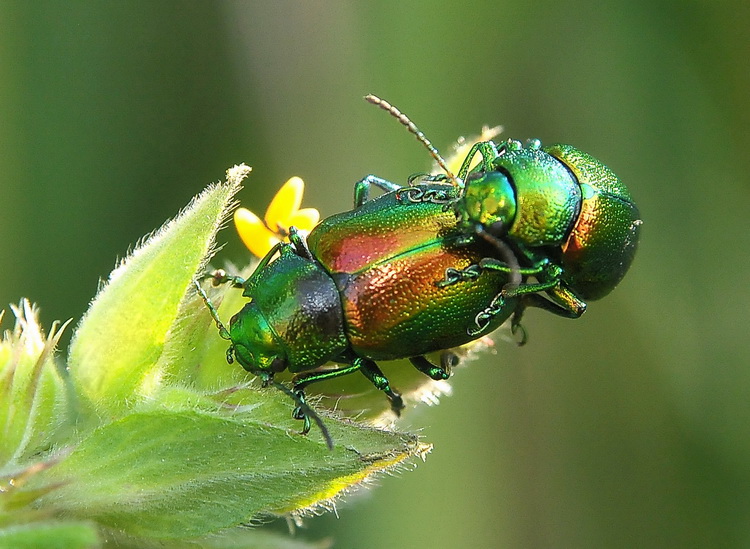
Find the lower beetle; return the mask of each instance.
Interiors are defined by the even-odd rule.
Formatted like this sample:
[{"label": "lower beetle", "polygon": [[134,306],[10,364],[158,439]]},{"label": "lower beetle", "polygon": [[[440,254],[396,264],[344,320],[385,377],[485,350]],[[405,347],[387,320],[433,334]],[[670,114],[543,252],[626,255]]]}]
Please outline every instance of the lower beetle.
[{"label": "lower beetle", "polygon": [[[401,399],[375,361],[408,358],[417,369],[435,380],[448,379],[453,355],[445,352],[439,365],[430,363],[424,354],[449,349],[476,339],[467,328],[477,313],[489,307],[508,280],[507,272],[491,271],[461,284],[444,285],[446,271],[463,271],[489,254],[488,245],[466,246],[456,216],[448,207],[456,198],[452,185],[433,183],[402,187],[369,175],[355,186],[355,209],[324,219],[305,239],[292,228],[288,241],[277,244],[261,261],[247,281],[218,271],[214,276],[215,283],[231,282],[251,300],[231,319],[228,328],[223,327],[214,308],[198,286],[220,328],[220,335],[231,342],[227,355],[229,363],[236,359],[245,369],[284,390],[283,386],[273,382],[274,374],[287,369],[295,374],[292,394],[298,405],[294,416],[305,420],[304,433],[310,429],[310,418],[323,425],[305,403],[303,389],[310,384],[359,371],[387,395],[396,414],[404,407]],[[503,311],[493,315],[490,330],[498,327],[515,312],[516,299],[505,300]],[[367,200],[372,184],[388,192],[372,200]],[[338,369],[314,370],[331,361],[343,365]]]}]

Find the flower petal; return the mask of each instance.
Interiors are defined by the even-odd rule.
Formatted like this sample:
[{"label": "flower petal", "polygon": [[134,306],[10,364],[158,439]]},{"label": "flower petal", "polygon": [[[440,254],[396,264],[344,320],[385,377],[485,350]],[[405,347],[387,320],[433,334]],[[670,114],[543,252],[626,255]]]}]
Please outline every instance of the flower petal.
[{"label": "flower petal", "polygon": [[234,214],[234,220],[237,231],[241,239],[245,245],[256,257],[264,257],[272,247],[280,240],[277,235],[268,230],[259,217],[249,210],[244,208],[238,208]]},{"label": "flower petal", "polygon": [[272,200],[265,214],[265,221],[267,226],[273,230],[278,226],[288,228],[290,225],[289,221],[292,215],[299,209],[304,191],[304,183],[302,179],[296,176],[291,178],[281,187]]},{"label": "flower petal", "polygon": [[320,218],[320,214],[318,210],[314,208],[305,208],[299,210],[292,215],[289,221],[291,226],[295,227],[301,231],[308,232],[312,230],[318,222]]}]

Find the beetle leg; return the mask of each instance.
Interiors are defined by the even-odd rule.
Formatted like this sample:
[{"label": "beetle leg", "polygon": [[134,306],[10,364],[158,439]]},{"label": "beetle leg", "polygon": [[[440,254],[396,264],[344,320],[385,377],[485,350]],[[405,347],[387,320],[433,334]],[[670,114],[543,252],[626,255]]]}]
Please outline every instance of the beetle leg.
[{"label": "beetle leg", "polygon": [[293,412],[293,417],[304,421],[303,426],[302,435],[309,433],[311,426],[311,419],[315,421],[319,428],[329,450],[333,450],[333,440],[327,428],[320,417],[306,402],[303,390],[291,390],[284,385],[273,380],[273,375],[266,373],[262,378],[264,387],[270,384],[293,399],[297,405]]},{"label": "beetle leg", "polygon": [[378,177],[374,175],[369,175],[355,183],[354,196],[354,205],[356,209],[361,206],[369,200],[369,194],[371,186],[374,185],[385,192],[391,192],[399,189],[401,186]]},{"label": "beetle leg", "polygon": [[304,237],[301,235],[296,227],[292,226],[289,229],[288,237],[290,242],[294,247],[296,252],[299,256],[315,262],[315,258],[310,250]]},{"label": "beetle leg", "polygon": [[476,142],[471,148],[458,172],[457,176],[459,180],[464,181],[472,164],[473,159],[478,152],[482,157],[481,163],[483,171],[488,172],[493,171],[492,161],[500,154],[494,142],[490,141]]},{"label": "beetle leg", "polygon": [[445,174],[432,174],[421,172],[410,175],[407,180],[409,186],[415,185],[419,183],[441,182],[445,182],[449,180],[448,176]]},{"label": "beetle leg", "polygon": [[[511,334],[515,336],[519,331],[521,336],[517,338],[517,344],[519,347],[525,345],[528,339],[528,333],[521,323],[523,314],[527,306],[526,298],[522,298],[518,305],[514,311],[511,320]],[[534,296],[541,297],[536,294],[532,294],[528,297]]]},{"label": "beetle leg", "polygon": [[390,400],[392,410],[398,416],[404,407],[403,401],[400,394],[392,389],[388,380],[378,367],[374,361],[360,357],[356,357],[353,364],[358,364],[361,372],[372,382],[375,387],[384,392]]},{"label": "beetle leg", "polygon": [[360,369],[360,365],[355,362],[343,367],[342,368],[308,372],[295,375],[292,381],[294,390],[296,392],[300,392],[310,384],[331,379],[350,374]]},{"label": "beetle leg", "polygon": [[543,265],[532,267],[527,267],[515,269],[503,261],[492,258],[484,258],[479,262],[478,267],[484,270],[488,270],[507,273],[517,273],[523,276],[535,276],[545,272],[545,266]]},{"label": "beetle leg", "polygon": [[505,297],[502,291],[498,294],[497,294],[486,308],[478,313],[475,317],[474,322],[476,327],[469,327],[466,332],[473,337],[477,337],[484,332],[491,323],[495,316],[504,312],[505,308]]},{"label": "beetle leg", "polygon": [[[294,394],[296,395],[300,402],[305,403],[304,388],[313,383],[327,380],[350,374],[358,370],[360,366],[355,364],[351,364],[342,368],[309,372],[295,375],[292,381]],[[308,414],[303,410],[301,406],[297,406],[293,412],[294,419],[301,419],[305,420],[303,432],[309,431],[309,421]]]},{"label": "beetle leg", "polygon": [[500,293],[507,298],[529,296],[544,292],[550,297],[551,301],[545,299],[539,296],[527,300],[528,305],[538,307],[567,318],[578,318],[585,312],[587,305],[561,282],[562,270],[558,265],[546,265],[539,277],[541,282],[533,283],[525,283],[514,287],[507,284]]},{"label": "beetle leg", "polygon": [[463,269],[448,268],[445,272],[445,278],[437,283],[437,286],[441,288],[445,287],[464,281],[476,279],[481,273],[481,267],[477,264],[473,264]]},{"label": "beetle leg", "polygon": [[245,283],[245,279],[239,276],[227,274],[223,269],[218,269],[210,273],[206,273],[201,276],[200,281],[210,279],[213,286],[218,286],[230,282],[233,288],[243,288]]},{"label": "beetle leg", "polygon": [[476,279],[480,275],[483,270],[487,270],[508,273],[517,273],[522,276],[533,276],[539,274],[543,271],[543,267],[520,268],[516,269],[499,260],[492,258],[484,258],[477,264],[470,265],[463,269],[447,268],[445,274],[445,278],[441,281],[437,283],[438,287],[445,287],[459,282]]},{"label": "beetle leg", "polygon": [[414,366],[418,370],[432,379],[437,381],[442,380],[447,380],[450,376],[450,372],[449,368],[445,368],[443,365],[439,366],[433,364],[423,356],[418,356],[412,357],[408,359]]},{"label": "beetle leg", "polygon": [[[586,311],[587,304],[576,296],[575,294],[562,284],[559,284],[547,291],[547,295],[552,299],[551,306],[544,308],[548,311],[563,317],[575,319],[580,317]],[[535,304],[534,306],[540,307]]]}]

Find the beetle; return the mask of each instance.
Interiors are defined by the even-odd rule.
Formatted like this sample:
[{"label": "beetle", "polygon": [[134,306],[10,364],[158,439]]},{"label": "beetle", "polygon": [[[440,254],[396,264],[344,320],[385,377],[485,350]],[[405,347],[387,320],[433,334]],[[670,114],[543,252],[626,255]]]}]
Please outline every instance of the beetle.
[{"label": "beetle", "polygon": [[[319,426],[330,448],[333,442],[319,417],[305,402],[304,388],[313,383],[360,371],[389,398],[396,414],[404,404],[376,362],[407,357],[417,369],[436,380],[449,378],[452,361],[449,349],[479,338],[512,317],[512,329],[518,329],[524,308],[534,306],[575,319],[585,311],[585,299],[596,299],[608,293],[626,273],[635,252],[640,222],[638,211],[624,186],[608,168],[587,154],[564,144],[544,148],[534,139],[525,147],[513,139],[500,146],[489,140],[475,144],[455,177],[426,137],[396,107],[373,95],[366,99],[391,113],[414,133],[446,173],[436,176],[424,176],[404,187],[371,175],[355,184],[355,209],[325,219],[305,238],[291,227],[288,242],[277,242],[247,280],[221,272],[211,275],[216,284],[228,282],[241,289],[249,302],[224,326],[200,284],[196,284],[224,339],[230,341],[227,358],[293,397],[296,403],[294,417],[304,420],[303,434],[309,431],[313,419]],[[274,381],[274,374],[286,370],[295,373],[292,390]],[[440,364],[432,364],[424,354],[444,350]],[[370,201],[370,188],[377,187],[385,193]],[[329,361],[343,365],[337,369],[318,369]],[[480,164],[471,168],[475,155],[481,155]]]},{"label": "beetle", "polygon": [[[211,276],[216,284],[229,282],[250,299],[225,328],[199,284],[199,288],[224,338],[231,342],[226,357],[262,379],[264,385],[272,384],[291,395],[297,403],[294,416],[305,421],[303,432],[309,431],[311,418],[319,424],[330,446],[330,439],[316,414],[305,403],[304,388],[313,383],[360,371],[390,399],[392,410],[398,414],[403,407],[403,400],[377,365],[377,361],[407,358],[420,371],[435,380],[449,379],[454,354],[442,352],[440,364],[433,364],[423,355],[436,351],[445,351],[476,339],[467,328],[477,312],[488,308],[510,277],[499,269],[459,284],[443,285],[446,270],[464,270],[489,254],[488,245],[466,246],[457,218],[449,206],[456,198],[455,189],[449,184],[430,182],[405,188],[370,175],[355,185],[355,209],[324,219],[305,239],[292,227],[288,242],[279,242],[265,256],[247,280],[218,271]],[[517,300],[511,297],[491,320],[491,330],[499,326],[513,314]],[[296,374],[291,393],[273,380],[274,374],[286,370]],[[387,192],[369,201],[369,190],[373,185]],[[331,361],[343,365],[337,369],[317,370]],[[417,192],[424,200],[414,200]]]},{"label": "beetle", "polygon": [[[460,197],[454,202],[454,209],[469,243],[474,237],[500,243],[511,249],[518,266],[510,265],[506,258],[488,257],[460,272],[451,272],[448,283],[478,276],[483,270],[498,270],[509,273],[515,270],[536,278],[536,283],[526,283],[504,288],[497,300],[477,317],[476,334],[484,332],[495,314],[502,314],[504,298],[521,297],[521,307],[534,306],[567,318],[578,318],[586,311],[587,301],[600,299],[613,290],[626,274],[635,256],[642,222],[639,211],[628,190],[608,167],[590,155],[570,145],[558,144],[542,147],[539,140],[531,139],[525,146],[516,140],[509,140],[500,146],[491,141],[475,143],[458,173],[458,181],[465,181]],[[482,161],[470,172],[469,163],[477,153]]]}]

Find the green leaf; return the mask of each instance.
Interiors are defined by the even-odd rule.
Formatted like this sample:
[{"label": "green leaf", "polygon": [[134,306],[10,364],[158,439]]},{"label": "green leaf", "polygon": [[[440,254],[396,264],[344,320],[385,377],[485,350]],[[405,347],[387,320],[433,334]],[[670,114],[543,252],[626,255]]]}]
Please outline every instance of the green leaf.
[{"label": "green leaf", "polygon": [[215,235],[224,219],[239,182],[213,185],[196,198],[178,217],[164,226],[141,245],[111,273],[108,283],[99,292],[77,329],[70,347],[69,366],[71,377],[78,392],[86,397],[100,415],[115,416],[158,391],[163,382],[163,364],[158,363],[171,328],[179,314],[182,302],[197,272],[201,270],[212,249]]},{"label": "green leaf", "polygon": [[[263,516],[290,513],[297,514],[328,505],[333,498],[365,482],[372,475],[398,466],[410,457],[423,456],[430,448],[411,435],[379,430],[323,413],[319,413],[336,446],[330,451],[318,427],[305,436],[300,436],[301,423],[291,417],[296,403],[276,387],[261,388],[243,368],[226,364],[227,341],[221,339],[206,307],[192,287],[196,273],[202,271],[240,179],[248,171],[243,167],[228,183],[209,187],[181,214],[145,242],[113,272],[107,285],[99,292],[74,335],[69,356],[69,385],[56,371],[50,357],[56,338],[37,344],[27,364],[18,360],[21,335],[33,336],[36,323],[29,323],[0,349],[0,359],[13,366],[0,369],[0,388],[10,395],[15,391],[27,399],[0,401],[0,423],[24,451],[9,451],[17,462],[0,463],[0,525],[38,525],[53,518],[90,520],[106,543],[121,546],[292,547],[275,538],[248,536],[236,527]],[[245,301],[239,290],[209,290],[222,318],[232,317]],[[56,409],[61,417],[75,422],[76,432],[51,429]],[[29,392],[28,387],[48,387],[35,382],[48,367],[54,391]],[[74,412],[56,407],[57,396],[70,394],[80,404]],[[27,433],[55,433],[39,440]],[[313,396],[307,400],[317,409],[321,403]],[[26,406],[22,418],[16,412],[19,404]]]},{"label": "green leaf", "polygon": [[67,522],[49,521],[24,524],[0,528],[0,549],[86,549],[100,546],[99,538],[95,528],[91,523],[71,521]]},{"label": "green leaf", "polygon": [[425,450],[415,437],[359,427],[351,427],[328,420],[337,443],[335,450],[329,452],[321,439],[301,436],[284,428],[257,421],[264,414],[240,413],[230,417],[202,412],[161,410],[134,414],[95,430],[61,463],[37,475],[29,485],[59,483],[60,487],[37,500],[37,504],[69,516],[87,517],[101,524],[135,535],[165,538],[190,538],[244,523],[261,514],[283,513],[317,504],[360,482],[372,473],[394,465]]},{"label": "green leaf", "polygon": [[185,539],[166,539],[150,540],[146,538],[126,536],[120,531],[107,533],[107,546],[119,549],[329,549],[332,545],[332,540],[326,539],[315,542],[310,542],[297,537],[293,538],[288,535],[252,528],[237,528],[197,538]]}]

